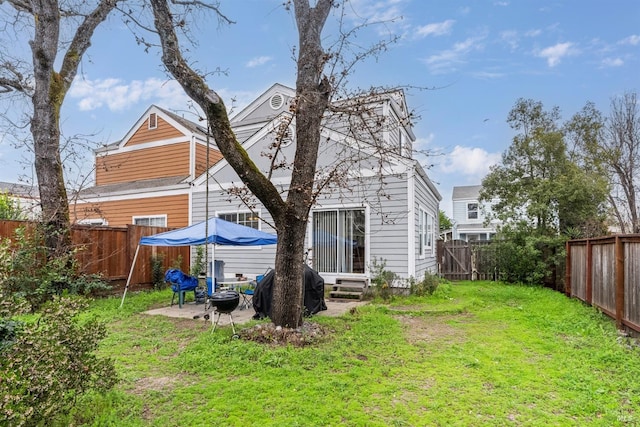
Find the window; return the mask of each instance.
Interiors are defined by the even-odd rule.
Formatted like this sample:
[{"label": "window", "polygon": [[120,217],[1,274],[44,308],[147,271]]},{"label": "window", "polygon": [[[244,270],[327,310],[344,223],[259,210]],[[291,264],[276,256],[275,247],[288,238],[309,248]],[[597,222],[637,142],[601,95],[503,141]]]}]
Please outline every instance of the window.
[{"label": "window", "polygon": [[133,224],[136,225],[150,226],[154,226],[167,227],[167,219],[166,215],[156,215],[158,216],[137,217],[133,217]]},{"label": "window", "polygon": [[432,251],[434,242],[434,216],[429,214],[425,210],[421,209],[419,211],[419,256],[423,257]]},{"label": "window", "polygon": [[257,214],[250,212],[236,212],[232,213],[219,213],[218,218],[231,222],[235,223],[256,229],[260,229],[259,218]]},{"label": "window", "polygon": [[108,225],[108,222],[104,219],[82,219],[77,221],[78,224],[85,225],[100,226],[104,226]]},{"label": "window", "polygon": [[365,269],[365,209],[359,208],[357,209],[340,209],[314,212],[312,219],[312,249],[314,269],[320,272],[331,273],[364,273]]},{"label": "window", "polygon": [[478,219],[478,203],[468,203],[467,206],[467,218],[470,219]]},{"label": "window", "polygon": [[148,123],[148,129],[156,129],[157,127],[157,114],[155,113],[151,113],[149,114]]}]

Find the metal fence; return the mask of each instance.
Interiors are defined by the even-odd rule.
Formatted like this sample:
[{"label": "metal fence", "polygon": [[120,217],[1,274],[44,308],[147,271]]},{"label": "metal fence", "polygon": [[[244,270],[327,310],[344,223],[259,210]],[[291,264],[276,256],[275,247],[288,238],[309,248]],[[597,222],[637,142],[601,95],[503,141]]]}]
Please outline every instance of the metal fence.
[{"label": "metal fence", "polygon": [[619,328],[627,327],[636,331],[640,332],[640,234],[632,235],[617,235],[598,238],[574,240],[567,242],[566,275],[565,279],[566,293],[596,307],[604,313],[615,319]]},{"label": "metal fence", "polygon": [[[100,226],[72,225],[72,243],[76,249],[78,264],[81,271],[87,274],[100,274],[110,283],[115,291],[123,287],[132,267],[133,257],[141,237],[155,234],[170,230],[170,228],[146,226],[106,227]],[[143,289],[149,288],[153,283],[152,258],[162,260],[162,272],[177,263],[183,271],[189,272],[190,258],[190,247],[180,247],[141,246],[135,268],[132,272],[130,290]],[[0,220],[0,237],[15,240],[15,230],[22,227],[33,227],[33,223],[25,221],[14,221]]]}]

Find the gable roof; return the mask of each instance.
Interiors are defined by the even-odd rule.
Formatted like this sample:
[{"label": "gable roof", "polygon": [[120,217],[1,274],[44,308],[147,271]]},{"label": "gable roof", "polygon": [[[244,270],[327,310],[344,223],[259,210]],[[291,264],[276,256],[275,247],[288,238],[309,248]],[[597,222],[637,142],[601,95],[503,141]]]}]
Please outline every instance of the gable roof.
[{"label": "gable roof", "polygon": [[465,199],[478,199],[483,185],[473,185],[471,186],[461,186],[453,187],[452,196],[452,200]]},{"label": "gable roof", "polygon": [[205,140],[207,131],[206,127],[199,125],[172,112],[152,104],[143,112],[135,123],[121,140],[108,144],[93,151],[96,155],[108,153],[119,148],[123,148],[131,138],[147,120],[150,114],[154,113],[170,124],[177,130],[186,136],[194,135]]},{"label": "gable roof", "polygon": [[[295,97],[295,90],[279,83],[275,83],[258,97],[234,116],[230,120],[232,127],[255,122],[251,120],[247,121],[247,119],[259,109],[263,105],[276,94],[281,94],[285,98],[280,108],[273,110],[273,116],[276,116],[284,111],[288,111],[289,102],[291,98]],[[273,117],[268,117],[262,117],[257,121],[269,121]]]}]

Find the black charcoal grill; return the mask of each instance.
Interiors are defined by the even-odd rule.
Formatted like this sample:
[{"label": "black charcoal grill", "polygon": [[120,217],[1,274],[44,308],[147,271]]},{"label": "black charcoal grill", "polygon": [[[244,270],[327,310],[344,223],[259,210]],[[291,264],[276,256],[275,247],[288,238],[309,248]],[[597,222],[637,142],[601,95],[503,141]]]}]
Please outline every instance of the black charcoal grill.
[{"label": "black charcoal grill", "polygon": [[232,312],[239,306],[240,296],[239,292],[230,290],[212,293],[209,297],[209,305],[214,308],[218,315],[213,325],[212,333],[215,329],[222,313],[228,314],[231,323],[234,336],[236,336],[235,326],[233,321]]}]

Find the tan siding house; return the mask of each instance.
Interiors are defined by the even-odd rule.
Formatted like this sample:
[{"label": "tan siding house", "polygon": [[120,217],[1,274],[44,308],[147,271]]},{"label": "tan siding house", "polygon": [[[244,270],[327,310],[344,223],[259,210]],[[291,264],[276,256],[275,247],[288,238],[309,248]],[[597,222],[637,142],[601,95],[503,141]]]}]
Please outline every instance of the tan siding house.
[{"label": "tan siding house", "polygon": [[122,140],[95,151],[95,186],[82,190],[76,194],[70,208],[72,221],[79,223],[118,226],[130,224],[182,227],[190,224],[190,197],[193,180],[207,169],[207,151],[209,151],[209,167],[219,161],[223,157],[212,142],[206,139],[206,129],[177,115],[156,106],[150,106]]}]

